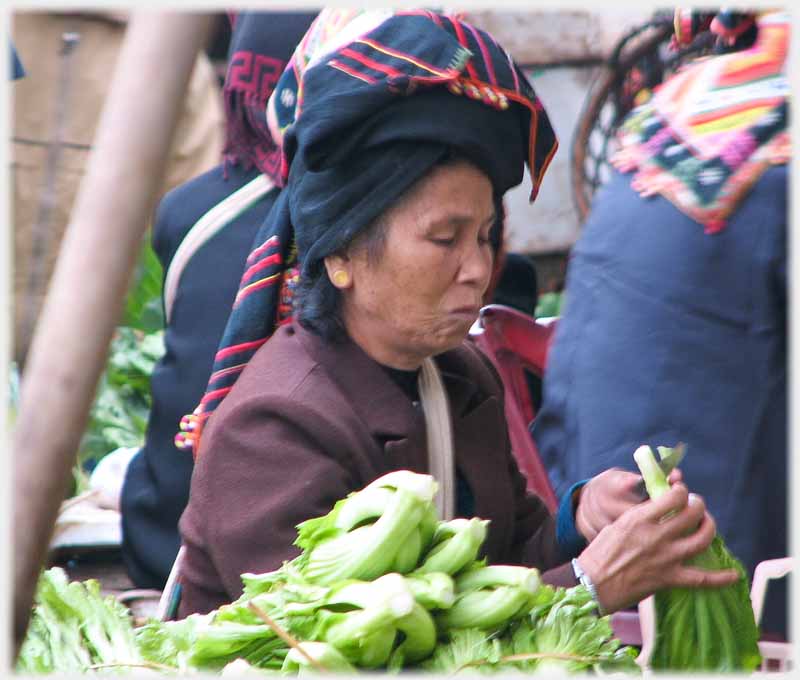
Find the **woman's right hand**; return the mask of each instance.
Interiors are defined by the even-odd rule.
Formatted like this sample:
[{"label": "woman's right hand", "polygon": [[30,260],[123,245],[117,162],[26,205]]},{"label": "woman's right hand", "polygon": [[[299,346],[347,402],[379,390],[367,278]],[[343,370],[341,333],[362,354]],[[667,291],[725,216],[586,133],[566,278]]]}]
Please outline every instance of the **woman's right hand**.
[{"label": "woman's right hand", "polygon": [[704,502],[698,495],[690,494],[684,484],[676,483],[658,499],[646,501],[627,510],[613,523],[605,527],[579,556],[578,563],[595,585],[597,596],[604,610],[610,613],[634,604],[658,590],[673,587],[721,587],[735,582],[739,576],[734,569],[710,571],[688,565],[685,561],[707,549],[717,532],[714,520],[706,511]]}]

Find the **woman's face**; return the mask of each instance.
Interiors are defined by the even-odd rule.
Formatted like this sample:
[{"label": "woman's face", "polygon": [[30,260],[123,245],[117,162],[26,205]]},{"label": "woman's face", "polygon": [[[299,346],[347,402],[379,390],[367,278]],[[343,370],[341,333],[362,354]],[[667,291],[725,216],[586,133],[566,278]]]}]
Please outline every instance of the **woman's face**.
[{"label": "woman's face", "polygon": [[495,219],[492,186],[487,176],[467,161],[459,161],[434,168],[382,216],[385,237],[379,258],[370,257],[367,248],[355,244],[346,257],[326,260],[329,275],[338,268],[345,268],[350,280],[342,289],[343,297],[342,313],[349,335],[372,357],[383,364],[402,369],[416,369],[423,359],[456,347],[466,336],[479,311],[491,274],[493,252],[489,242],[489,234]]}]

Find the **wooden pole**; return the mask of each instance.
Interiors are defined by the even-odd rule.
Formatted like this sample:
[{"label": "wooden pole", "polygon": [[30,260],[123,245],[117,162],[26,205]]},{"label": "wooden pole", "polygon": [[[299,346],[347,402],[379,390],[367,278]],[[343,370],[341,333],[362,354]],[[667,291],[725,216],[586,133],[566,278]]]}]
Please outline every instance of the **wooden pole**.
[{"label": "wooden pole", "polygon": [[30,350],[22,381],[20,407],[13,434],[14,645],[15,658],[26,632],[38,575],[45,561],[59,506],[67,491],[71,471],[115,326],[120,318],[124,297],[154,202],[195,59],[207,38],[211,18],[207,14],[143,11],[132,14],[94,140],[93,147],[63,242]]}]

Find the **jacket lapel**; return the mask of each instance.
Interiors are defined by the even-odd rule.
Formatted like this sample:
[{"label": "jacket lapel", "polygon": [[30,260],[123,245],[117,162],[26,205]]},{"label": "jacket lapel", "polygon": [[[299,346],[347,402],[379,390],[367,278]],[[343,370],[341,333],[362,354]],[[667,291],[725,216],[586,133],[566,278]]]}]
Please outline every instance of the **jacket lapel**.
[{"label": "jacket lapel", "polygon": [[[406,469],[423,473],[428,471],[427,446],[424,418],[421,407],[413,404],[382,367],[349,339],[336,343],[327,342],[305,329],[295,320],[294,329],[306,349],[325,369],[348,397],[352,407],[378,444],[383,446],[383,469]],[[442,378],[447,392],[453,425],[456,465],[468,484],[475,500],[475,515],[491,521],[493,529],[485,551],[490,555],[503,555],[510,542],[514,513],[513,494],[505,467],[508,463],[504,450],[507,434],[502,441],[496,441],[497,421],[505,422],[500,400],[495,396],[481,394],[473,381],[440,365]]]},{"label": "jacket lapel", "polygon": [[424,424],[421,407],[415,406],[384,369],[348,338],[340,342],[328,342],[308,331],[295,321],[293,325],[298,336],[309,354],[319,362],[348,398],[351,406],[377,443],[384,446],[386,470],[402,468],[425,473],[427,466]]}]

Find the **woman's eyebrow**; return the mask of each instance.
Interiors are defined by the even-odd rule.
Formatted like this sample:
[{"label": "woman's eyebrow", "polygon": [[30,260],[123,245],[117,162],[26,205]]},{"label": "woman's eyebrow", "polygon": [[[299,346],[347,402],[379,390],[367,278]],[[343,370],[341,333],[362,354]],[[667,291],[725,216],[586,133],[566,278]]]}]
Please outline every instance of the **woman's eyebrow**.
[{"label": "woman's eyebrow", "polygon": [[[428,224],[429,228],[452,225],[457,226],[462,226],[474,223],[473,222],[473,217],[468,215],[454,214],[446,215],[432,218]],[[496,219],[496,213],[493,211],[490,216],[481,222],[480,227],[490,223],[494,223]]]}]

